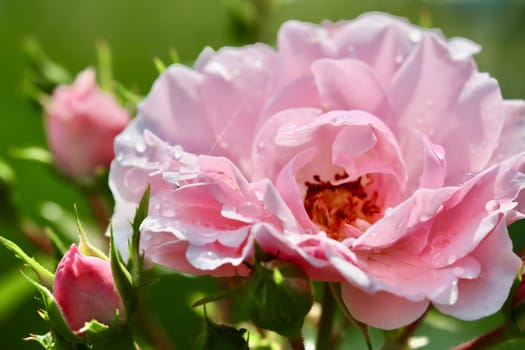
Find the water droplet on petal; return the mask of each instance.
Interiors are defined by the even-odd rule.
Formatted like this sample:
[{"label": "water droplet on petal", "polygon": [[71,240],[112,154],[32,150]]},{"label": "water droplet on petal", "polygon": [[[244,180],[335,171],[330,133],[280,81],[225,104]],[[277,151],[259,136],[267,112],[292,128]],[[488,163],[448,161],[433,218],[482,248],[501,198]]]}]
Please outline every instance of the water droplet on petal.
[{"label": "water droplet on petal", "polygon": [[489,212],[495,211],[499,209],[500,208],[500,204],[497,201],[493,200],[488,200],[485,205],[485,209]]},{"label": "water droplet on petal", "polygon": [[395,56],[395,63],[400,64],[403,62],[404,58],[405,57],[401,54],[399,54]]},{"label": "water droplet on petal", "polygon": [[245,217],[256,218],[260,216],[261,212],[261,210],[257,203],[251,202],[244,202],[239,205],[237,209],[237,212],[241,215]]},{"label": "water droplet on petal", "polygon": [[135,144],[135,150],[138,154],[142,154],[146,151],[147,147],[146,146],[143,142],[140,141]]},{"label": "water droplet on petal", "polygon": [[457,259],[456,256],[452,255],[448,257],[447,262],[449,265],[455,263]]},{"label": "water droplet on petal", "polygon": [[181,159],[183,152],[183,148],[179,145],[177,145],[169,149],[169,155],[175,159],[176,160],[180,160],[180,157]]},{"label": "water droplet on petal", "polygon": [[414,29],[415,30],[411,30],[409,34],[409,41],[411,41],[413,43],[417,43],[421,40],[422,36],[422,35],[421,31]]},{"label": "water droplet on petal", "polygon": [[433,249],[437,249],[437,250],[446,248],[450,243],[450,239],[446,236],[436,236],[431,242],[430,247]]}]

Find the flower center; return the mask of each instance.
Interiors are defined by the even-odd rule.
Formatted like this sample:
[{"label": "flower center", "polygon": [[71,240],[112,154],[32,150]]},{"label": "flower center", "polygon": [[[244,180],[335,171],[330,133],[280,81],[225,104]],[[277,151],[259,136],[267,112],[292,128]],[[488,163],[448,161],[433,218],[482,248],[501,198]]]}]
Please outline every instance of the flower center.
[{"label": "flower center", "polygon": [[[373,177],[366,175],[360,177],[354,181],[350,181],[335,185],[331,184],[330,181],[322,181],[318,175],[313,175],[314,182],[304,182],[307,188],[307,192],[304,201],[305,208],[311,220],[323,230],[327,233],[330,238],[342,241],[350,235],[349,232],[354,230],[348,230],[347,225],[354,226],[357,230],[362,231],[363,226],[367,226],[376,221],[376,215],[381,211],[377,204],[378,193],[375,191],[370,194],[366,192],[365,187],[373,182]],[[334,178],[337,182],[343,180],[349,176],[345,173],[342,175],[336,174]]]}]

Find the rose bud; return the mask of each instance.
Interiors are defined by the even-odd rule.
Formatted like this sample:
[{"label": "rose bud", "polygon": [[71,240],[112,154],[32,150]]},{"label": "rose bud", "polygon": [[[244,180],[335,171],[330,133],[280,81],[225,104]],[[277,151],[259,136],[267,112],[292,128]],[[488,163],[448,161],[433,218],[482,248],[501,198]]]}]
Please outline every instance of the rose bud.
[{"label": "rose bud", "polygon": [[109,261],[96,257],[82,255],[76,245],[73,244],[58,265],[53,286],[53,294],[71,330],[78,333],[85,323],[94,320],[109,326],[115,322],[117,311],[120,322],[125,320],[123,302],[118,292],[114,282]]},{"label": "rose bud", "polygon": [[284,336],[294,336],[300,333],[305,318],[313,303],[312,286],[306,274],[297,266],[289,262],[278,260],[273,260],[264,264],[256,264],[253,271],[247,280],[248,298],[248,311],[253,322],[260,327],[274,331]]},{"label": "rose bud", "polygon": [[225,349],[232,350],[245,350],[249,349],[247,340],[244,337],[246,330],[244,329],[238,329],[225,325],[219,325],[214,323],[206,317],[205,322],[205,328],[196,340],[195,349],[202,350],[221,350]]},{"label": "rose bud", "polygon": [[114,157],[113,141],[116,135],[121,132],[128,123],[130,119],[128,112],[119,105],[113,96],[100,90],[96,85],[95,72],[91,69],[87,69],[79,74],[71,86],[58,86],[54,91],[49,103],[45,106],[46,124],[46,130],[49,147],[52,153],[55,165],[66,175],[80,182],[89,183],[97,172],[98,168],[103,167],[107,168]]}]

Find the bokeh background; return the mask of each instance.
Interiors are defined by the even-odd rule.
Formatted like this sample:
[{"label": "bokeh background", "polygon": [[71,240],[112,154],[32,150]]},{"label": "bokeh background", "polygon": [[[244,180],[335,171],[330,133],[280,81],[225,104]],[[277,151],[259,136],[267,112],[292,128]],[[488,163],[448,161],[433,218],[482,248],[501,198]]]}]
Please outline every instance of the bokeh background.
[{"label": "bokeh background", "polygon": [[[81,193],[42,164],[13,157],[13,149],[31,146],[46,147],[41,110],[23,94],[23,85],[29,63],[21,45],[29,37],[37,39],[50,58],[75,73],[96,63],[96,43],[105,40],[112,50],[114,75],[117,80],[140,94],[146,94],[157,75],[153,62],[154,56],[168,62],[170,48],[176,48],[182,62],[190,64],[204,47],[238,46],[256,41],[265,41],[273,45],[278,27],[288,19],[311,21],[350,19],[366,11],[383,11],[407,18],[414,23],[426,22],[441,29],[447,37],[460,36],[469,38],[482,45],[483,51],[476,57],[480,70],[488,72],[498,80],[505,98],[525,98],[525,0],[291,0],[276,0],[272,12],[255,12],[259,0],[80,0],[74,1],[52,0],[0,0],[0,157],[14,172],[0,168],[0,178],[11,178],[13,185],[0,191],[0,233],[17,242],[28,251],[38,256],[38,248],[11,223],[16,211],[40,226],[50,225],[58,230],[70,230],[73,238],[76,232],[71,222],[74,203],[78,206],[81,218],[88,230],[94,226],[86,201]],[[0,248],[0,349],[38,349],[37,344],[21,340],[30,333],[44,333],[47,325],[37,316],[38,303],[35,290],[20,274],[21,264],[5,248]],[[190,279],[181,276],[171,275],[146,290],[146,298],[158,321],[164,334],[181,349],[190,349],[201,323],[199,315],[189,306],[196,296],[214,289],[216,282],[208,278]],[[430,343],[423,349],[446,349],[494,327],[501,319],[501,314],[469,324],[431,313],[417,334],[430,337]],[[343,348],[362,349],[365,344],[355,331],[349,330]],[[523,246],[525,231],[520,223],[511,229],[516,246]],[[521,348],[519,344],[507,344],[503,349]],[[7,197],[16,205],[14,209],[8,206]]]}]

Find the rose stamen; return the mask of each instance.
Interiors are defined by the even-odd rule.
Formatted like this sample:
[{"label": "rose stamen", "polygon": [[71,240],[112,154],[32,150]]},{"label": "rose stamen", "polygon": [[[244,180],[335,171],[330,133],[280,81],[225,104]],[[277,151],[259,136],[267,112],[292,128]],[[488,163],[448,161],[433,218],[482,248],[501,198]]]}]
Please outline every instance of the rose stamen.
[{"label": "rose stamen", "polygon": [[[318,175],[313,175],[314,182],[304,182],[307,188],[307,192],[304,201],[305,208],[311,220],[327,233],[330,238],[342,241],[348,236],[345,233],[345,225],[351,225],[359,229],[359,225],[356,221],[361,219],[371,224],[377,220],[376,215],[380,213],[380,209],[377,205],[378,193],[375,191],[370,194],[365,191],[365,186],[371,184],[374,180],[370,177],[365,175],[360,177],[356,180],[342,183],[338,185],[334,185],[327,181],[322,181]],[[336,174],[333,178],[337,181],[343,180],[349,176],[346,173],[342,174]]]}]

